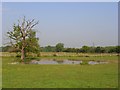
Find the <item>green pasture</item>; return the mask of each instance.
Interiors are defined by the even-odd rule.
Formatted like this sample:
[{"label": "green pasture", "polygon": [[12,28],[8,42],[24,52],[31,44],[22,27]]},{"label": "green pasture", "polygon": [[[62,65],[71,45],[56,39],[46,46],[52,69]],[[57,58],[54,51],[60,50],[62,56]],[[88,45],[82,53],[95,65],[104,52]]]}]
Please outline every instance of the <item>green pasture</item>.
[{"label": "green pasture", "polygon": [[2,57],[0,57],[0,90],[2,87]]},{"label": "green pasture", "polygon": [[[98,56],[94,57],[93,56],[89,57],[72,57],[64,56],[59,57],[51,56],[47,57],[43,56],[42,58],[51,59],[51,58],[60,59],[69,58],[67,59],[88,60],[92,60],[90,59],[98,60],[96,59],[102,60],[106,60],[111,62],[107,64],[91,65],[41,65],[23,64],[14,64],[16,65],[8,64],[9,63],[10,63],[14,61],[14,57],[3,57],[2,60],[2,87],[5,88],[114,88],[118,87],[118,62],[117,64],[118,57],[116,56],[106,56],[102,57]],[[36,57],[39,58],[41,57]]]}]

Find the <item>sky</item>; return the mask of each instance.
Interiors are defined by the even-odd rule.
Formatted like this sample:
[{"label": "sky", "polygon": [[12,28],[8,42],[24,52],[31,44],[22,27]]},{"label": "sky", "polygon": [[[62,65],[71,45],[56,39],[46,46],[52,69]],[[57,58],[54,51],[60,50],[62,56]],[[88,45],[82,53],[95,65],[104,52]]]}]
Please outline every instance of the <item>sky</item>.
[{"label": "sky", "polygon": [[80,47],[84,45],[92,46],[94,42],[95,47],[96,46],[106,46],[117,45],[118,43],[118,6],[117,2],[25,2],[22,3],[18,2],[3,2],[2,5],[2,32],[0,31],[2,33],[2,37],[3,45],[7,43],[9,39],[8,40],[6,32],[9,31],[13,30],[12,28],[14,23],[17,23],[18,19],[21,20],[25,15],[27,19],[34,19],[40,23],[33,29],[35,29],[37,33],[37,37],[39,37],[40,41],[39,40],[40,46],[45,46],[49,45],[54,46],[58,43],[64,43],[65,47]]},{"label": "sky", "polygon": [[[2,45],[1,41],[2,43],[2,32],[1,34],[2,28],[2,12],[1,14],[2,10],[2,4],[0,2],[0,47]],[[0,68],[2,68],[2,56],[0,59]],[[2,79],[0,79],[0,89],[2,89]],[[2,73],[0,73],[1,78],[2,77]],[[2,69],[0,69],[0,72],[2,72]]]},{"label": "sky", "polygon": [[3,2],[119,2],[119,0],[0,0]]}]

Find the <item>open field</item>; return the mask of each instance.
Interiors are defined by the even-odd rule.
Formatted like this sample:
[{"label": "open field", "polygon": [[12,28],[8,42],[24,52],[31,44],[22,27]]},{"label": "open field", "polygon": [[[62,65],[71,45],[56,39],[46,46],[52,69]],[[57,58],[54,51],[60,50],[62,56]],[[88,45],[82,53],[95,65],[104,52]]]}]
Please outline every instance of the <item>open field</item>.
[{"label": "open field", "polygon": [[0,66],[0,90],[2,87],[2,68]]},{"label": "open field", "polygon": [[95,56],[93,54],[87,54],[92,56],[87,57],[85,56],[79,57],[81,56],[46,56],[36,57],[39,58],[53,59],[51,58],[59,59],[64,59],[83,60],[92,60],[90,59],[99,60],[106,60],[110,62],[111,63],[106,64],[92,65],[41,65],[23,64],[15,64],[17,65],[7,64],[14,61],[14,57],[5,57],[5,55],[2,59],[3,69],[3,78],[2,76],[3,81],[2,84],[3,88],[44,88],[113,88],[118,87],[118,66],[117,59],[118,61],[118,56],[108,54],[100,57],[98,53],[97,55],[99,56]]},{"label": "open field", "polygon": [[[32,58],[36,58],[41,59],[39,58],[53,59],[62,59],[77,60],[118,60],[118,54],[114,54],[102,53],[103,54],[97,53],[73,53],[59,52],[40,52],[39,56],[35,55],[37,54],[29,53],[28,52],[27,57]],[[0,52],[0,56],[4,57],[8,57],[13,56],[11,57],[15,57],[18,55],[16,53],[2,52],[4,53]]]}]

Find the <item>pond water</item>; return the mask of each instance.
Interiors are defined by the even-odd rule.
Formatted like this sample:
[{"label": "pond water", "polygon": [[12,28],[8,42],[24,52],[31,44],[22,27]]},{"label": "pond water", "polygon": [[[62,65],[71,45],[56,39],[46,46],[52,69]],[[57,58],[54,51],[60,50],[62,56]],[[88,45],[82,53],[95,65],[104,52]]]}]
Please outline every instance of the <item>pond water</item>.
[{"label": "pond water", "polygon": [[[36,60],[31,60],[33,61],[29,62],[29,64],[85,64],[82,60],[78,60],[80,61],[76,60],[38,60],[40,61]],[[109,62],[97,61],[87,61],[86,64],[94,65],[95,64],[107,64]]]},{"label": "pond water", "polygon": [[82,63],[82,61],[78,61],[66,60],[57,61],[55,60],[44,60],[36,61],[38,60],[33,60],[29,63],[32,64],[78,64]]}]

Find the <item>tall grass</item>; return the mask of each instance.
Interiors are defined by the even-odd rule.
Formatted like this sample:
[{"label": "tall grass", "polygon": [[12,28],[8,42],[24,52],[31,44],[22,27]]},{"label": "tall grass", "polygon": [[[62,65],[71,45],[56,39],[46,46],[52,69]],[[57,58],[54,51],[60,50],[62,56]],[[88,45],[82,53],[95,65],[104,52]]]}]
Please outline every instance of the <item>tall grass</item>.
[{"label": "tall grass", "polygon": [[[96,56],[96,57],[99,56],[117,56],[117,54],[115,53],[74,53],[60,52],[41,52],[40,51],[39,56],[43,57],[52,56],[64,56],[68,57],[66,56],[71,57],[83,57]],[[13,56],[20,55],[20,52],[19,54],[12,52],[14,53],[4,52],[0,52],[0,56]],[[27,56],[36,57],[37,57],[38,54],[32,53],[31,54],[30,52],[26,54]]]}]

